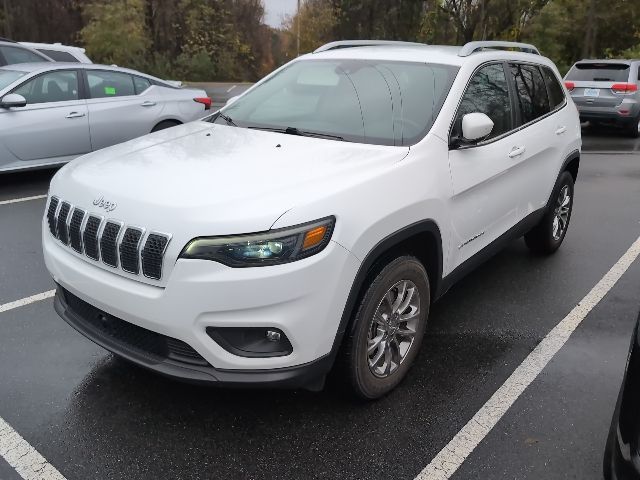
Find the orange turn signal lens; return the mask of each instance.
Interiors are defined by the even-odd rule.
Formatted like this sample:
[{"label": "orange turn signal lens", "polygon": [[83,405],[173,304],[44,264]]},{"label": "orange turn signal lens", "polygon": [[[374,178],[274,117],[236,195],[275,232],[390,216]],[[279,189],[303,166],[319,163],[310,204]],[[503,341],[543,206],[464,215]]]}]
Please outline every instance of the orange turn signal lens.
[{"label": "orange turn signal lens", "polygon": [[321,243],[324,238],[327,231],[327,226],[320,226],[306,232],[302,248],[304,250],[317,246]]}]

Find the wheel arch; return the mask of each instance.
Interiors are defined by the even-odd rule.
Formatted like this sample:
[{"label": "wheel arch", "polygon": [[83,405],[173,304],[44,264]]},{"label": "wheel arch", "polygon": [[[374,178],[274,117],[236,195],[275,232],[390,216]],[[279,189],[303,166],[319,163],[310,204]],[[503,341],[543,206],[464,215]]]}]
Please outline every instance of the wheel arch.
[{"label": "wheel arch", "polygon": [[160,125],[164,123],[170,123],[174,124],[174,126],[182,125],[184,123],[183,122],[176,118],[165,118],[157,122],[156,120],[156,122],[152,128],[151,132],[152,132]]},{"label": "wheel arch", "polygon": [[558,176],[567,170],[572,176],[575,183],[577,179],[579,169],[580,159],[580,151],[574,151],[566,158],[560,171]]},{"label": "wheel arch", "polygon": [[438,298],[442,284],[442,266],[443,262],[442,241],[440,229],[434,220],[428,219],[407,226],[389,235],[377,243],[366,256],[362,262],[353,282],[346,302],[332,349],[332,354],[335,358],[341,345],[345,333],[354,327],[352,320],[369,280],[376,276],[388,261],[398,256],[408,254],[417,257],[423,264],[428,274],[432,301]]}]

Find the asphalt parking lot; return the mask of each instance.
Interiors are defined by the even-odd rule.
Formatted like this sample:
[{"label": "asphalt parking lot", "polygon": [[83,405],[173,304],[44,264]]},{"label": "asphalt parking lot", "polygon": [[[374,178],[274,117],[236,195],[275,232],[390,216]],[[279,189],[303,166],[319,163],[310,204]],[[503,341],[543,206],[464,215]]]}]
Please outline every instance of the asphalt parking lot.
[{"label": "asphalt parking lot", "polygon": [[[382,400],[370,403],[356,402],[331,385],[319,394],[303,391],[229,391],[187,385],[168,380],[118,360],[77,333],[55,314],[50,298],[3,311],[2,306],[54,288],[42,261],[40,223],[45,203],[43,197],[54,170],[0,176],[0,449],[3,445],[2,419],[16,431],[67,479],[226,479],[267,478],[414,479],[465,425],[541,341],[577,305],[640,236],[640,143],[611,131],[597,134],[586,130],[572,222],[563,247],[553,257],[543,258],[530,254],[520,239],[459,283],[434,306],[422,351],[412,371],[400,387]],[[631,332],[640,307],[640,260],[636,261],[587,316],[557,354],[453,475],[454,479],[513,479],[600,478],[602,453],[624,367]],[[0,480],[22,478],[0,457]],[[22,202],[6,201],[37,196]]]}]

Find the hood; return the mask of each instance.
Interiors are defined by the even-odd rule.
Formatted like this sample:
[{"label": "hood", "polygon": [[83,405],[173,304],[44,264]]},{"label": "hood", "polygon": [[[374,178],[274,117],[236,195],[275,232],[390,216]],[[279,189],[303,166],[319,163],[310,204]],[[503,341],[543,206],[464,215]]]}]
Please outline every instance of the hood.
[{"label": "hood", "polygon": [[[52,181],[51,192],[75,205],[123,222],[153,230],[176,234],[178,229],[185,237],[237,234],[268,230],[283,213],[297,205],[318,201],[335,191],[364,180],[378,169],[402,160],[408,152],[408,147],[395,147],[359,144],[275,133],[200,122],[192,122],[98,151],[75,160],[59,171]],[[115,208],[108,213],[93,204],[101,197],[104,204],[115,204]]]}]

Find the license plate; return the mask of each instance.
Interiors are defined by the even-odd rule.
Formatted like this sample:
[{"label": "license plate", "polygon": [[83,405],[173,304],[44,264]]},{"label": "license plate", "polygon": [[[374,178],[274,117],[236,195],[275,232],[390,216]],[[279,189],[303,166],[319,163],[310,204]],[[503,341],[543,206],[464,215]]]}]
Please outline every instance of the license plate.
[{"label": "license plate", "polygon": [[593,97],[598,97],[599,95],[600,90],[597,88],[585,88],[584,92],[584,96]]}]

